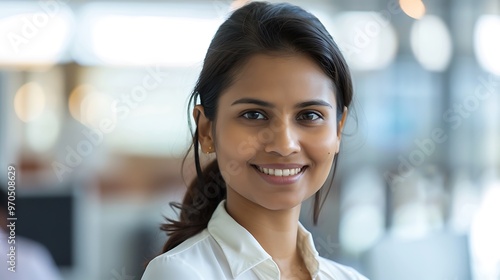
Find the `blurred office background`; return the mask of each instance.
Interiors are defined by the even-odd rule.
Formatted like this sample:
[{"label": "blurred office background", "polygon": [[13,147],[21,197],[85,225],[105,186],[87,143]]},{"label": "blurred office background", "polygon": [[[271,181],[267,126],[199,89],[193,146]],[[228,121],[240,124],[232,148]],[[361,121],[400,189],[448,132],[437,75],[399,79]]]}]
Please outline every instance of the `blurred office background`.
[{"label": "blurred office background", "polygon": [[[157,229],[164,216],[174,216],[167,202],[181,199],[185,188],[180,171],[181,160],[189,145],[186,108],[187,97],[195,83],[207,47],[215,31],[231,10],[242,5],[247,1],[214,0],[182,1],[0,1],[0,130],[1,180],[6,183],[7,165],[14,164],[17,170],[18,235],[36,241],[48,250],[62,279],[102,279],[125,280],[140,279],[147,260],[159,252],[166,236]],[[324,256],[355,267],[373,280],[487,280],[500,279],[500,83],[500,4],[498,0],[375,1],[331,0],[289,1],[302,6],[319,17],[341,47],[352,69],[355,84],[356,102],[344,138],[338,176],[316,227],[312,226],[309,203],[303,206],[302,223],[314,233],[318,251]],[[193,172],[188,160],[185,178],[192,178]]]}]

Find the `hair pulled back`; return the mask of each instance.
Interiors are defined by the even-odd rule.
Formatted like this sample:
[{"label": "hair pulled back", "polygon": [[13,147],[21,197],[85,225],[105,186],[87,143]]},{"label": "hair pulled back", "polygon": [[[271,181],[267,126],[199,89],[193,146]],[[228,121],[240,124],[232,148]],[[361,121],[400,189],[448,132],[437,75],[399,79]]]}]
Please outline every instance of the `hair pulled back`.
[{"label": "hair pulled back", "polygon": [[[273,4],[262,2],[252,2],[235,11],[218,29],[208,49],[201,72],[189,101],[188,116],[193,106],[200,102],[208,119],[215,122],[219,97],[230,85],[237,72],[250,57],[256,54],[300,54],[308,56],[315,61],[332,81],[336,93],[337,119],[340,120],[344,106],[349,108],[353,93],[351,77],[348,67],[338,47],[325,28],[317,18],[299,7],[287,3]],[[216,160],[210,163],[202,170],[200,162],[198,129],[196,128],[193,137],[193,142],[188,154],[193,148],[197,176],[189,186],[182,203],[171,203],[172,206],[180,210],[179,220],[167,219],[167,223],[160,228],[168,233],[169,238],[163,248],[163,252],[167,252],[189,238],[206,228],[209,221],[218,204],[226,197],[225,183]],[[315,195],[313,219],[316,224],[322,204],[320,190]],[[334,157],[332,179],[336,169],[338,154]],[[331,187],[331,183],[327,190],[327,194]]]}]

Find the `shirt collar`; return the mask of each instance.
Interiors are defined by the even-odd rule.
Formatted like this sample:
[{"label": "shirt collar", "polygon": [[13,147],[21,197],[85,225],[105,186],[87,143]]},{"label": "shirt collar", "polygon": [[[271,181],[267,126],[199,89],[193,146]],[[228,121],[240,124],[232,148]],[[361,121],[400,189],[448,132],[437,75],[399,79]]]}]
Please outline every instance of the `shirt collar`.
[{"label": "shirt collar", "polygon": [[[243,227],[234,220],[227,212],[225,208],[225,200],[220,202],[207,226],[208,231],[221,247],[228,261],[233,277],[236,278],[241,274],[252,268],[262,262],[272,258],[262,247],[254,237]],[[298,233],[298,248],[303,257],[305,264],[315,280],[319,270],[319,262],[318,257],[319,255],[314,246],[314,243],[311,235],[299,222]]]},{"label": "shirt collar", "polygon": [[298,228],[298,247],[307,268],[311,272],[312,279],[316,279],[319,272],[319,254],[315,248],[313,239],[311,233],[306,230],[299,221]]}]

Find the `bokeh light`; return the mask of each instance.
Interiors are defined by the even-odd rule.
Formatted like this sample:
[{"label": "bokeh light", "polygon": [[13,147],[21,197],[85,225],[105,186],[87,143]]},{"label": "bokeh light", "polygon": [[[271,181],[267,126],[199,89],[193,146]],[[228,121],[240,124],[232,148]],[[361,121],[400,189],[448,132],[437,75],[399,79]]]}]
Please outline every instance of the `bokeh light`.
[{"label": "bokeh light", "polygon": [[476,22],[474,33],[474,46],[476,57],[483,68],[497,75],[500,75],[500,37],[499,33],[500,27],[500,16],[496,15],[482,15]]},{"label": "bokeh light", "polygon": [[393,60],[396,54],[398,46],[395,30],[390,22],[378,13],[368,12],[346,12],[338,15],[330,21],[325,20],[325,25],[331,32],[338,44],[351,68],[355,70],[363,71],[378,70],[387,67]]},{"label": "bokeh light", "polygon": [[452,54],[452,43],[450,33],[447,27],[441,18],[433,15],[426,15],[419,20],[414,22],[411,31],[411,47],[414,54],[417,59],[424,68],[431,71],[443,71],[448,67]]},{"label": "bokeh light", "polygon": [[399,1],[401,9],[409,16],[415,19],[419,19],[425,15],[426,9],[424,3],[420,0],[401,0]]},{"label": "bokeh light", "polygon": [[28,82],[20,87],[17,91],[15,95],[14,102],[14,108],[18,118],[25,122],[29,122],[34,120],[41,115],[45,108],[46,102],[46,94],[43,89],[38,83],[34,82]]},{"label": "bokeh light", "polygon": [[[74,25],[74,16],[70,9],[66,6],[61,5],[56,12],[50,13],[40,9],[36,2],[12,3],[7,2],[3,8],[9,10],[10,8],[13,12],[7,16],[0,16],[0,34],[4,34],[0,39],[0,65],[9,66],[26,66],[53,65],[66,59],[67,49],[72,36],[72,29]],[[24,10],[33,12],[20,12]]]}]

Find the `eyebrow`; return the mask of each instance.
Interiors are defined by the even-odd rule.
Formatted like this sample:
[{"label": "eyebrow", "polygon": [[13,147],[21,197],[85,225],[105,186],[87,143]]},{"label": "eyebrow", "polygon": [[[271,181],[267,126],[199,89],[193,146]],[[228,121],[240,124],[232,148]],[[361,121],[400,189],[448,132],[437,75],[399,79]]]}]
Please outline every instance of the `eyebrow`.
[{"label": "eyebrow", "polygon": [[[253,104],[264,107],[272,108],[276,107],[273,104],[262,100],[250,98],[244,98],[234,101],[230,106],[240,104]],[[329,103],[323,100],[315,99],[316,100],[312,100],[299,103],[294,107],[297,108],[305,108],[311,106],[324,106],[332,108],[334,107]]]}]

